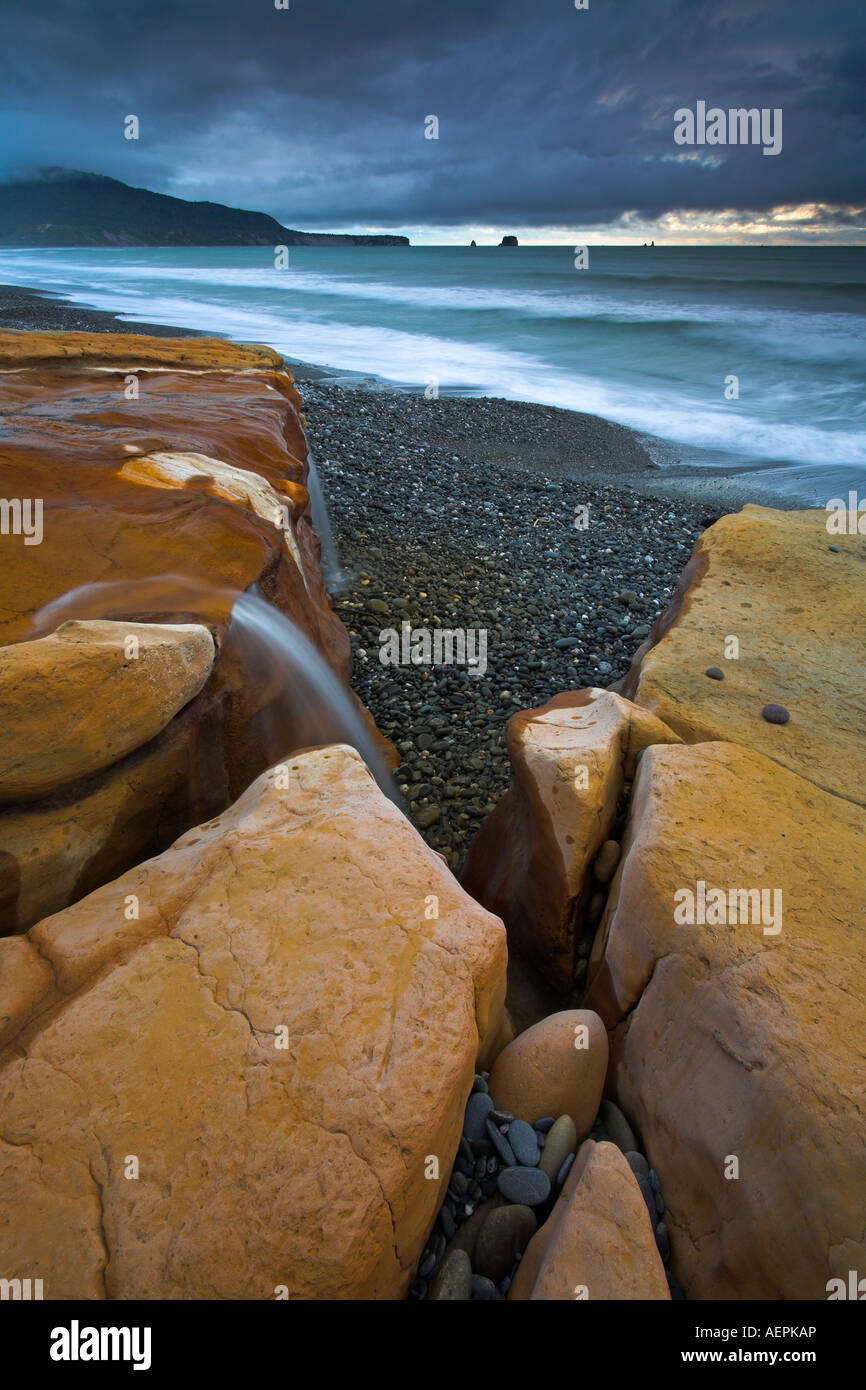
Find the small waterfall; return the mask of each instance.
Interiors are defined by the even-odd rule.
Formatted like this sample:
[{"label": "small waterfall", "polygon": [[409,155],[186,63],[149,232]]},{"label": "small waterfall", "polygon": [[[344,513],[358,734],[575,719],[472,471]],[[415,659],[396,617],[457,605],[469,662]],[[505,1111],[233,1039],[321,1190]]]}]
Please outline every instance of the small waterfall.
[{"label": "small waterfall", "polygon": [[310,497],[313,527],[320,541],[322,553],[321,566],[328,590],[332,593],[344,592],[348,587],[351,580],[342,568],[314,455],[307,440],[307,457],[308,475],[306,484]]},{"label": "small waterfall", "polygon": [[32,619],[31,637],[45,636],[67,620],[108,619],[169,622],[200,621],[225,627],[220,646],[222,660],[230,657],[239,664],[245,688],[250,693],[257,738],[270,766],[306,746],[343,742],[357,749],[382,791],[399,805],[401,800],[390,772],[355,701],[304,633],[289,619],[255,593],[221,588],[176,574],[163,576],[127,582],[98,582],[82,586],[44,606]]}]

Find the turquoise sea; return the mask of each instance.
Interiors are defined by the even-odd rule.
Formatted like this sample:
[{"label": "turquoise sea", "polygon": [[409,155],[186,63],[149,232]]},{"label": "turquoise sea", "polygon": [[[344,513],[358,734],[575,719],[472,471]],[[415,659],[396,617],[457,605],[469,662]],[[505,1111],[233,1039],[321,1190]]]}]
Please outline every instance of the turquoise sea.
[{"label": "turquoise sea", "polygon": [[0,282],[35,287],[141,322],[157,321],[270,344],[292,359],[333,368],[336,373],[447,393],[483,394],[538,402],[596,414],[669,442],[672,457],[684,463],[790,467],[815,476],[816,500],[831,486],[866,484],[866,247],[590,247],[588,269],[576,269],[573,247],[290,248],[288,267],[276,269],[273,248],[22,249],[0,250]]}]

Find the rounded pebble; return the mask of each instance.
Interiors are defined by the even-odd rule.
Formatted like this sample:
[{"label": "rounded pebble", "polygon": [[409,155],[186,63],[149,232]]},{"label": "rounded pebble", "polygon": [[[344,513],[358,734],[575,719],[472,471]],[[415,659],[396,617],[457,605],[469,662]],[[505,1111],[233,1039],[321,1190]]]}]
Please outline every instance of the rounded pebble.
[{"label": "rounded pebble", "polygon": [[473,1274],[471,1288],[471,1297],[473,1301],[496,1301],[502,1297],[493,1281],[481,1275]]},{"label": "rounded pebble", "polygon": [[655,1237],[658,1250],[663,1262],[667,1262],[670,1257],[670,1243],[668,1230],[664,1221],[659,1221],[655,1228]]},{"label": "rounded pebble", "polygon": [[593,865],[593,871],[598,882],[605,884],[610,881],[618,865],[621,854],[621,846],[617,841],[610,839],[603,843],[597,855]]},{"label": "rounded pebble", "polygon": [[467,1301],[471,1298],[472,1288],[472,1268],[469,1256],[463,1249],[452,1249],[444,1258],[429,1289],[428,1299],[432,1301]]},{"label": "rounded pebble", "polygon": [[575,1160],[576,1155],[573,1153],[567,1156],[560,1168],[556,1178],[555,1187],[558,1192],[564,1185]]},{"label": "rounded pebble", "polygon": [[508,1201],[533,1207],[545,1202],[550,1194],[551,1185],[549,1177],[538,1168],[522,1167],[508,1167],[500,1171],[497,1181],[499,1190]]},{"label": "rounded pebble", "polygon": [[457,1227],[453,1216],[447,1205],[443,1205],[439,1214],[439,1222],[442,1230],[447,1240],[451,1240],[456,1233]]},{"label": "rounded pebble", "polygon": [[635,1175],[649,1175],[649,1167],[646,1157],[633,1149],[625,1153],[625,1157]]},{"label": "rounded pebble", "polygon": [[600,1120],[611,1141],[619,1147],[624,1153],[638,1150],[638,1145],[633,1132],[621,1110],[612,1101],[604,1100],[601,1105],[600,1114]]},{"label": "rounded pebble", "polygon": [[539,1163],[540,1152],[536,1136],[532,1128],[526,1121],[516,1120],[510,1124],[508,1131],[508,1141],[520,1166],[533,1167]]},{"label": "rounded pebble", "polygon": [[723,681],[725,678],[724,673],[719,667],[711,667],[706,669],[705,675],[710,678],[717,681]]},{"label": "rounded pebble", "polygon": [[490,1141],[502,1163],[506,1166],[515,1166],[517,1162],[516,1157],[508,1140],[488,1118],[487,1129]]},{"label": "rounded pebble", "polygon": [[548,1116],[535,1121],[533,1128],[541,1133],[546,1135],[554,1125],[556,1117]]},{"label": "rounded pebble", "polygon": [[536,1216],[525,1203],[500,1206],[488,1215],[477,1237],[472,1257],[473,1266],[476,1271],[498,1284],[511,1270],[516,1257],[523,1253],[536,1231]]},{"label": "rounded pebble", "polygon": [[493,1109],[493,1101],[486,1092],[475,1092],[469,1097],[464,1116],[463,1133],[469,1141],[479,1140],[487,1137],[486,1130],[487,1117]]},{"label": "rounded pebble", "polygon": [[787,723],[790,718],[790,713],[786,708],[780,705],[771,703],[764,706],[762,710],[762,716],[768,722],[781,725]]},{"label": "rounded pebble", "polygon": [[547,1136],[545,1146],[540,1159],[539,1167],[547,1176],[551,1182],[555,1179],[567,1157],[575,1152],[577,1141],[577,1131],[573,1120],[570,1115],[563,1115],[557,1120]]}]

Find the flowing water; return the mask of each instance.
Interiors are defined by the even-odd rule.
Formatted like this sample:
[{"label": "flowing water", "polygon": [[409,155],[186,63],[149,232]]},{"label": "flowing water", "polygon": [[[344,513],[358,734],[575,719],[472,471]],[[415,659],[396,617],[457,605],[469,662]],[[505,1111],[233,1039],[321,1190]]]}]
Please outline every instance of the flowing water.
[{"label": "flowing water", "polygon": [[78,588],[51,602],[33,616],[32,637],[47,635],[65,621],[109,618],[150,621],[156,613],[161,621],[228,624],[221,642],[223,659],[236,656],[257,705],[255,734],[270,766],[303,747],[343,742],[357,749],[382,791],[400,804],[394,781],[354,700],[316,648],[291,620],[254,593],[216,587],[178,575],[164,575],[150,579],[115,583],[92,583]]},{"label": "flowing water", "polygon": [[[275,269],[273,248],[125,248],[0,250],[0,282],[40,288],[139,322],[161,322],[269,344],[292,360],[324,365],[357,380],[367,378],[409,387],[525,400],[597,414],[668,442],[681,462],[749,467],[794,466],[815,478],[816,501],[830,477],[857,486],[866,476],[866,247],[591,247],[588,269],[577,270],[571,246],[477,247],[291,247],[289,268]],[[738,378],[738,396],[724,394],[728,377]]]}]

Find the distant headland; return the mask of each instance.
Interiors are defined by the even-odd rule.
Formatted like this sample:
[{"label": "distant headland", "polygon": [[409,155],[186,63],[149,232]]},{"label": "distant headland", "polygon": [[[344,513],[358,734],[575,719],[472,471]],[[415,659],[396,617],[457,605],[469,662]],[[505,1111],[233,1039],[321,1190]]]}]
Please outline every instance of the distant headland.
[{"label": "distant headland", "polygon": [[210,202],[192,202],[128,185],[106,176],[74,170],[50,168],[36,176],[0,185],[0,246],[147,246],[300,245],[409,246],[406,236],[379,234],[311,233],[289,229],[267,214],[233,208]]}]

